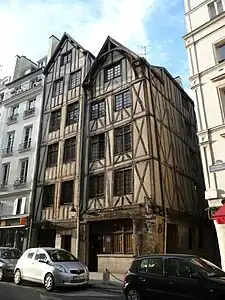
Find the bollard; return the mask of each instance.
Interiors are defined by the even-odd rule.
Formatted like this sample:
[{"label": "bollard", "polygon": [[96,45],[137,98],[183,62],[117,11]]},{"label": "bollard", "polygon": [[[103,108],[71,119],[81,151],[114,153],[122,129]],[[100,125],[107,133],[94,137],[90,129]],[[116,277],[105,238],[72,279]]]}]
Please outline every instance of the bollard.
[{"label": "bollard", "polygon": [[103,284],[109,284],[110,282],[110,275],[107,269],[107,267],[103,273]]}]

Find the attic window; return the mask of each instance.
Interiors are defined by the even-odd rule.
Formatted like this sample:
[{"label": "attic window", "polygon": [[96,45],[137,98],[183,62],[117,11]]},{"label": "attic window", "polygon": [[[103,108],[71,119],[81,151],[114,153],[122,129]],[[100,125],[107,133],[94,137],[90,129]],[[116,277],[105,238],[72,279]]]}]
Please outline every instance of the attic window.
[{"label": "attic window", "polygon": [[105,81],[108,81],[118,77],[121,76],[121,62],[114,64],[109,67],[105,68]]},{"label": "attic window", "polygon": [[67,52],[63,54],[62,53],[61,60],[61,65],[64,65],[72,61],[72,51],[69,51]]}]

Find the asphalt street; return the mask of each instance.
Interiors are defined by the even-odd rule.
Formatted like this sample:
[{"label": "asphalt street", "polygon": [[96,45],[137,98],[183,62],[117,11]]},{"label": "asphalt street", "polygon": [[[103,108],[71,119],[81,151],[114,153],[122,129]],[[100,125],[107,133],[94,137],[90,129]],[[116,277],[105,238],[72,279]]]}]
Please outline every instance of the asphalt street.
[{"label": "asphalt street", "polygon": [[27,299],[32,300],[70,300],[74,299],[85,300],[95,300],[99,299],[99,300],[103,299],[108,300],[124,300],[124,296],[121,294],[111,292],[99,289],[96,287],[91,287],[83,289],[63,290],[64,291],[50,293],[46,292],[45,289],[40,286],[24,284],[20,286],[16,286],[13,282],[0,282],[0,300],[23,300]]}]

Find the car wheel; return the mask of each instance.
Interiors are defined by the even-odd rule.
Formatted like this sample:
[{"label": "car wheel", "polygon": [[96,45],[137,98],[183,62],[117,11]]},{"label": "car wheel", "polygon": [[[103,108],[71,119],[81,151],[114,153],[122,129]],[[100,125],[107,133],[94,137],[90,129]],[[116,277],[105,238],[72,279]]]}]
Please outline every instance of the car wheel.
[{"label": "car wheel", "polygon": [[0,281],[3,281],[4,279],[4,272],[3,268],[0,268]]},{"label": "car wheel", "polygon": [[22,280],[21,277],[21,273],[19,269],[17,269],[14,274],[14,283],[17,285],[21,284]]},{"label": "car wheel", "polygon": [[136,289],[132,288],[128,290],[126,294],[126,299],[129,300],[141,300],[141,299],[140,295]]},{"label": "car wheel", "polygon": [[44,281],[44,285],[46,290],[49,292],[53,291],[54,289],[54,279],[52,274],[48,273],[49,274],[46,274]]}]

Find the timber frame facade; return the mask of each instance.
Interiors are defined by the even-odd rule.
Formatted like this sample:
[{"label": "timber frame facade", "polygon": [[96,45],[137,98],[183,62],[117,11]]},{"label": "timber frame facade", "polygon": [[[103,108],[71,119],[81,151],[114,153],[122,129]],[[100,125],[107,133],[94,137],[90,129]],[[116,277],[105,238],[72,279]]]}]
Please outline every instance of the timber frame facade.
[{"label": "timber frame facade", "polygon": [[210,239],[212,229],[205,213],[204,196],[204,185],[196,132],[196,122],[193,102],[178,83],[165,68],[153,66],[109,36],[105,42],[96,58],[65,33],[57,46],[44,71],[45,76],[44,95],[37,178],[36,197],[33,212],[34,230],[36,234],[36,243],[40,246],[52,246],[66,248],[88,264],[90,271],[103,271],[106,267],[112,272],[124,272],[135,255],[164,252],[186,252],[199,254],[203,253],[209,258],[213,258],[209,244],[203,242],[206,238]]}]

